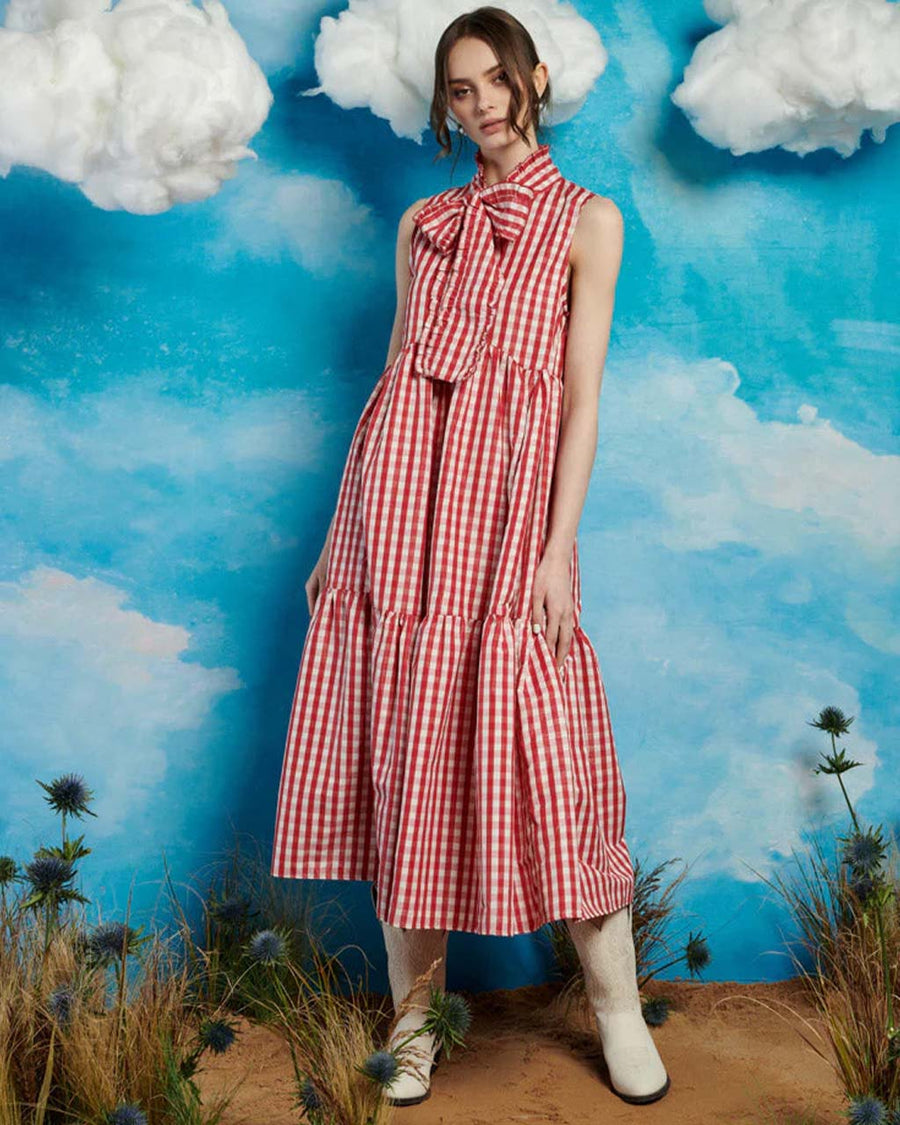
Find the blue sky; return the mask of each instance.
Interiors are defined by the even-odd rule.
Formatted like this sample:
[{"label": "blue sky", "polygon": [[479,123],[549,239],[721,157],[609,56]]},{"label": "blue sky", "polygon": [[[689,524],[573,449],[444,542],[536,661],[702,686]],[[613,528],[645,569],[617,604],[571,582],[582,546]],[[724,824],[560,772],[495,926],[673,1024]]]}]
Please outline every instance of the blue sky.
[{"label": "blue sky", "polygon": [[[276,102],[247,162],[210,199],[149,217],[99,210],[72,185],[20,166],[0,182],[0,497],[0,704],[5,795],[0,846],[22,857],[56,830],[33,779],[75,768],[98,791],[88,883],[108,914],[122,906],[135,876],[143,906],[155,895],[162,849],[183,877],[229,842],[231,824],[269,840],[288,711],[307,618],[303,585],[322,545],[351,431],[386,355],[394,304],[393,249],[397,217],[411,200],[447,186],[447,173],[431,167],[431,141],[419,148],[366,109],[340,109],[327,98],[296,96],[314,83],[312,45],[317,19],[277,9],[286,33],[276,37],[236,4],[231,16],[266,69]],[[713,957],[706,978],[743,980],[790,975],[778,932],[788,922],[753,870],[772,876],[812,830],[847,827],[836,784],[810,773],[824,737],[806,723],[828,704],[857,716],[846,744],[866,764],[847,778],[865,820],[897,823],[900,718],[895,693],[900,656],[897,264],[900,236],[894,190],[900,174],[896,127],[846,160],[826,150],[802,158],[779,150],[737,158],[703,141],[669,99],[707,22],[699,5],[681,0],[665,8],[624,0],[577,6],[604,38],[610,63],[578,113],[551,134],[552,153],[566,176],[616,200],[625,217],[626,243],[601,402],[597,461],[579,533],[585,627],[600,657],[628,799],[628,842],[647,863],[678,855],[693,866],[680,898],[688,924],[708,933]],[[466,987],[511,986],[540,978],[548,963],[533,940],[455,937],[460,946],[507,951],[502,972],[488,960]],[[374,936],[367,888],[346,888],[363,932]],[[467,155],[452,182],[463,183],[475,168]]]}]

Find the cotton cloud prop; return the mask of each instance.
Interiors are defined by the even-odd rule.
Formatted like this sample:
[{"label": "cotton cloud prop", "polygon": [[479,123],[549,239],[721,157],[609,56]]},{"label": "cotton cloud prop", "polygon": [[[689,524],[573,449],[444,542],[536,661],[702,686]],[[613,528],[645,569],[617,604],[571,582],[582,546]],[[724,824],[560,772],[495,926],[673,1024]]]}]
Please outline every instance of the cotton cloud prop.
[{"label": "cotton cloud prop", "polygon": [[887,128],[900,119],[900,4],[881,0],[706,0],[707,15],[724,26],[700,42],[671,100],[687,114],[697,132],[707,140],[738,155],[779,147],[801,155],[829,146],[845,157],[856,151],[866,128],[879,143],[884,141]]},{"label": "cotton cloud prop", "polygon": [[[320,85],[304,91],[306,95],[325,93],[343,109],[364,107],[388,121],[395,134],[421,142],[427,125],[434,78],[434,47],[450,20],[474,6],[467,2],[422,4],[421,0],[352,0],[350,6],[336,17],[323,16],[315,46],[315,65]],[[547,63],[550,73],[553,105],[548,120],[555,123],[571,118],[581,106],[598,76],[604,72],[608,56],[596,28],[570,5],[538,0],[511,1],[501,6],[521,21],[531,34],[541,59]]]},{"label": "cotton cloud prop", "polygon": [[265,120],[274,99],[263,74],[232,27],[220,0],[203,0],[203,11],[187,0],[122,0],[112,9],[102,0],[10,0],[5,25],[0,32],[0,175],[6,176],[14,164],[31,165],[77,185],[96,206],[148,215],[211,196],[235,173],[237,160],[256,155],[246,145]]}]

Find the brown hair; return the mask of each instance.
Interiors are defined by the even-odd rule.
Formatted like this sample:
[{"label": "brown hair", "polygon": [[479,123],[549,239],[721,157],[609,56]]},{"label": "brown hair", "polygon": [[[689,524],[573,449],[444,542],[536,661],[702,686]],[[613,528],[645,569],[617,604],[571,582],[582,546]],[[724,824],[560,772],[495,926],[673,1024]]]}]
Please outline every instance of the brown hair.
[{"label": "brown hair", "polygon": [[435,159],[442,159],[452,153],[452,141],[448,124],[448,59],[451,48],[462,38],[471,37],[480,39],[491,47],[510,79],[510,105],[508,123],[525,142],[529,138],[518,122],[523,103],[523,95],[518,83],[522,85],[529,103],[530,119],[539,138],[541,128],[540,113],[550,102],[551,92],[549,78],[542,94],[538,95],[531,74],[540,61],[533,39],[521,22],[504,9],[492,6],[482,6],[453,20],[444,30],[435,49],[434,70],[434,88],[430,112],[430,125],[441,148]]}]

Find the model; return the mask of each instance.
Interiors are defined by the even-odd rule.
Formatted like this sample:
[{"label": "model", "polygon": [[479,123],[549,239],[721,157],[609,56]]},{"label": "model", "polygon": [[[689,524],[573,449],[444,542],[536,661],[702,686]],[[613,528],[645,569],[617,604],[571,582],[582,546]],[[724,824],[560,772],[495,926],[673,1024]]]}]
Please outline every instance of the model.
[{"label": "model", "polygon": [[[550,92],[548,71],[523,24],[500,8],[484,7],[453,20],[437,43],[431,125],[445,153],[451,125],[477,145],[473,179],[411,205],[400,220],[397,244],[397,310],[385,367],[362,411],[350,445],[331,527],[307,588],[311,616],[295,691],[279,792],[271,872],[284,878],[369,879],[385,939],[393,1000],[398,1005],[435,957],[444,957],[433,983],[444,988],[448,931],[513,936],[565,918],[580,956],[614,1090],[627,1101],[654,1102],[670,1083],[640,1010],[631,923],[634,873],[624,834],[626,803],[597,655],[580,624],[581,594],[576,532],[596,451],[598,402],[623,244],[622,216],[614,202],[564,178],[537,132]],[[418,1071],[401,1069],[389,1092],[394,1104],[413,1104],[428,1096],[434,1038],[423,1033]],[[400,1020],[391,1042],[424,1023],[425,1000]]]}]

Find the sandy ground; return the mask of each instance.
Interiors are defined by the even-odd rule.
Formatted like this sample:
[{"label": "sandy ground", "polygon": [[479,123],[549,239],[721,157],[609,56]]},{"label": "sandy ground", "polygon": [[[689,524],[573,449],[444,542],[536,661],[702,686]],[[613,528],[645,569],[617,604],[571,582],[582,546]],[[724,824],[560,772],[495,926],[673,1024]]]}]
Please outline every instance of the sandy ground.
[{"label": "sandy ground", "polygon": [[[407,1125],[510,1125],[524,1123],[596,1125],[601,1122],[663,1122],[673,1125],[724,1123],[731,1125],[835,1125],[846,1121],[841,1091],[830,1067],[800,1036],[815,1037],[799,1017],[812,1020],[815,1030],[823,1031],[797,980],[767,984],[650,982],[646,995],[667,995],[674,1005],[665,1024],[651,1030],[671,1077],[671,1089],[661,1101],[640,1107],[626,1104],[611,1091],[597,1033],[586,1010],[573,1005],[567,1017],[560,1004],[558,984],[464,995],[474,1015],[465,1046],[442,1058],[432,1080],[432,1096],[417,1106],[393,1108],[394,1119]],[[224,1056],[208,1058],[197,1080],[204,1094],[241,1082],[222,1125],[285,1125],[298,1122],[288,1051],[273,1033],[242,1023],[239,1040]]]}]

